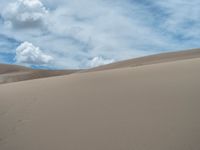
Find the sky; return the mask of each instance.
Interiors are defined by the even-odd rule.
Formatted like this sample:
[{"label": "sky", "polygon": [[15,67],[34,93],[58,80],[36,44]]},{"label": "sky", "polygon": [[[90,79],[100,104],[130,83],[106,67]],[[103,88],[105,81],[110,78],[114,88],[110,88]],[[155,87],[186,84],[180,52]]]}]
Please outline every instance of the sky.
[{"label": "sky", "polygon": [[0,63],[17,64],[34,68],[57,69],[77,69],[94,67],[122,60],[149,55],[158,53],[181,50],[196,48],[200,47],[200,0],[107,0],[5,0],[0,0]]}]

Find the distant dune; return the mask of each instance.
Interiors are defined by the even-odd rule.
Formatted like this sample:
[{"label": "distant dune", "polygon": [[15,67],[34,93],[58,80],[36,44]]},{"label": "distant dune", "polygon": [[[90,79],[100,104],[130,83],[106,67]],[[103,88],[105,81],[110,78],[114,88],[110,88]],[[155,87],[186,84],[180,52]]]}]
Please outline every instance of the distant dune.
[{"label": "distant dune", "polygon": [[200,150],[200,87],[200,59],[199,50],[193,50],[191,51],[165,54],[135,59],[104,66],[106,70],[100,69],[89,70],[93,72],[77,73],[64,76],[60,76],[5,84],[0,84],[0,150]]},{"label": "distant dune", "polygon": [[15,65],[4,64],[0,64],[0,74],[6,74],[15,72],[19,72],[30,71],[31,69],[26,67]]},{"label": "distant dune", "polygon": [[16,65],[14,65],[0,64],[0,84],[3,83],[7,83],[20,81],[29,80],[40,78],[50,77],[55,76],[65,75],[73,73],[79,70],[36,70],[29,68]]}]

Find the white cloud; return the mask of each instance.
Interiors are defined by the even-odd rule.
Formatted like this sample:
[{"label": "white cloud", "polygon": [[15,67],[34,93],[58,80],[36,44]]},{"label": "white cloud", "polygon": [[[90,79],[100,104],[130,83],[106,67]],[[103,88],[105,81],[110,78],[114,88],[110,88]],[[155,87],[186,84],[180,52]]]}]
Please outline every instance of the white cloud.
[{"label": "white cloud", "polygon": [[93,60],[90,60],[89,65],[89,67],[95,67],[107,64],[113,63],[114,61],[114,59],[107,59],[100,56],[98,56],[91,59]]},{"label": "white cloud", "polygon": [[5,22],[6,24],[11,26],[14,28],[19,28],[23,29],[30,28],[41,28],[45,23],[45,17],[47,16],[48,12],[41,1],[37,0],[17,0],[17,1],[13,3],[9,3],[2,13],[2,15],[6,22]]},{"label": "white cloud", "polygon": [[52,63],[53,61],[53,57],[46,54],[41,51],[39,47],[35,47],[32,43],[27,42],[23,42],[22,44],[17,47],[16,52],[16,56],[15,58],[17,63],[21,64],[32,65],[48,65]]}]

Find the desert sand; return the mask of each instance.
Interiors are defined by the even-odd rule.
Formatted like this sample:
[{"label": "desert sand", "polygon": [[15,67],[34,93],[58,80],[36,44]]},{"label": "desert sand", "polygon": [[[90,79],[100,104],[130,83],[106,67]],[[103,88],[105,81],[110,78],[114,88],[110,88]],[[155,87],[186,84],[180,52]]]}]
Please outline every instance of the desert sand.
[{"label": "desert sand", "polygon": [[[131,63],[126,66],[116,66],[105,70],[72,74],[68,75],[3,84],[0,85],[0,150],[200,150],[200,89],[200,56],[192,57],[179,57],[178,53],[172,59],[162,62],[160,57],[156,59],[156,63],[149,63],[143,62],[147,65],[135,65]],[[187,55],[192,55],[193,51]]]}]

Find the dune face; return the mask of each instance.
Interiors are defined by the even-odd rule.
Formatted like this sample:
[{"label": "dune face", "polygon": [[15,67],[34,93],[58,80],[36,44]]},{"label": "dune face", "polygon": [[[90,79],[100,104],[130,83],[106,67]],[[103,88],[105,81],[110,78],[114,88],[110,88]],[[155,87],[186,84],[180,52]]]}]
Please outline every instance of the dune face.
[{"label": "dune face", "polygon": [[199,117],[200,111],[199,107],[200,105],[200,79],[200,58],[194,58],[192,59],[184,60],[134,67],[128,67],[133,64],[129,64],[127,68],[121,68],[110,70],[96,72],[78,73],[65,76],[55,77],[8,84],[4,84],[0,85],[0,150],[99,150],[196,150],[200,150],[200,121]]},{"label": "dune face", "polygon": [[15,82],[27,80],[42,78],[56,76],[65,75],[73,73],[79,70],[35,70],[28,68],[20,66],[14,65],[12,65],[0,64],[0,84],[5,83]]}]

